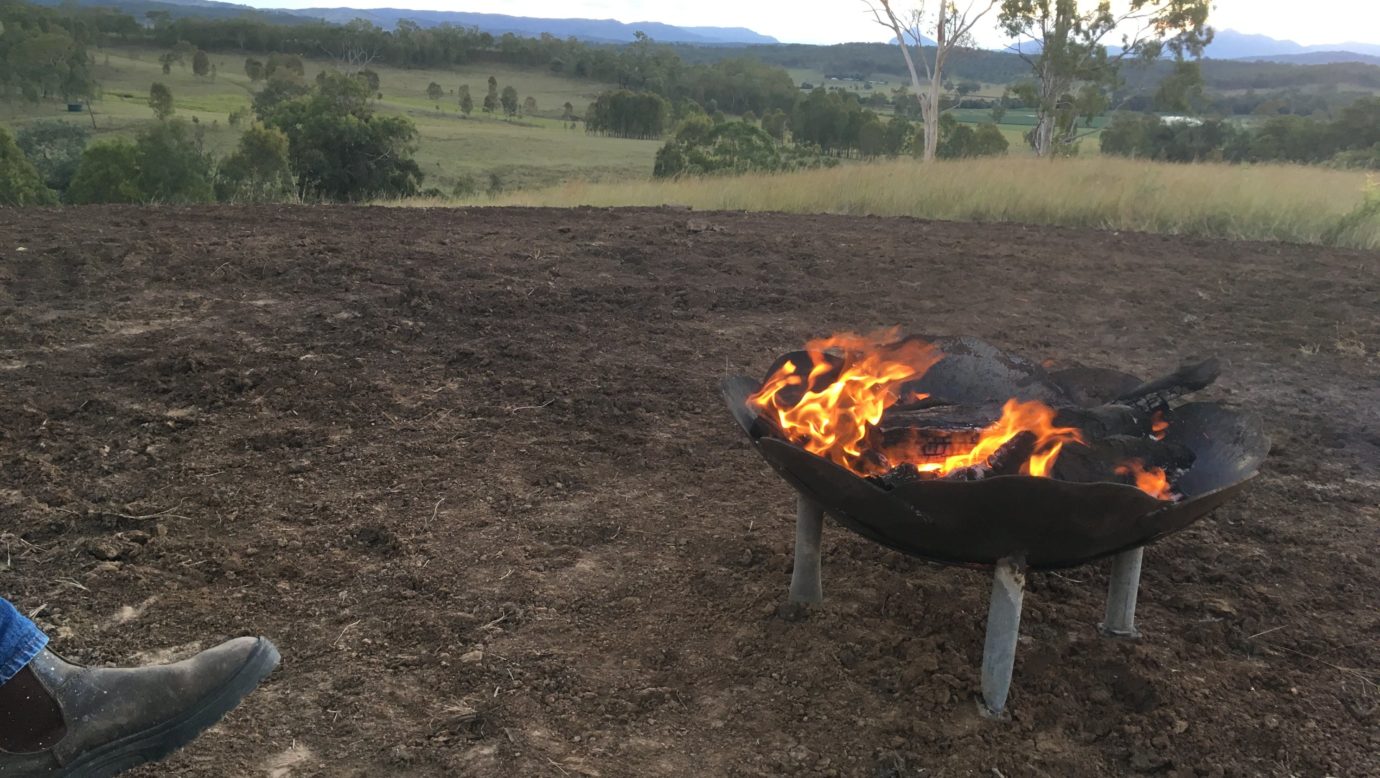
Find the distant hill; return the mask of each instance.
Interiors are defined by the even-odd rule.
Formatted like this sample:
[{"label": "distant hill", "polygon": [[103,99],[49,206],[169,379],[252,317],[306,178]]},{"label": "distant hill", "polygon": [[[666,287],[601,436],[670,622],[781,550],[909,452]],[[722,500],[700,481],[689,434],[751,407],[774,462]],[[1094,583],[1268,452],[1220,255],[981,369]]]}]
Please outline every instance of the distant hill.
[{"label": "distant hill", "polygon": [[682,27],[656,22],[625,23],[610,19],[553,19],[481,13],[383,8],[362,9],[344,8],[310,8],[306,9],[282,9],[289,13],[343,24],[357,18],[363,18],[383,28],[391,29],[401,20],[411,20],[422,26],[449,24],[464,27],[475,27],[495,35],[509,33],[526,37],[536,37],[545,33],[561,38],[572,37],[595,42],[631,42],[639,30],[659,42],[691,43],[705,45],[773,44],[777,40],[745,28]]},{"label": "distant hill", "polygon": [[1358,63],[1376,65],[1380,65],[1380,56],[1346,51],[1317,51],[1295,54],[1284,54],[1265,56],[1242,57],[1240,61],[1269,62],[1288,64],[1311,65],[1323,65],[1345,63]]},{"label": "distant hill", "polygon": [[248,6],[211,0],[26,0],[36,5],[54,7],[74,2],[78,6],[113,8],[142,20],[147,12],[165,12],[174,18],[194,17],[216,19],[225,19],[252,16],[277,24],[295,24],[305,22],[309,19],[284,10],[272,9],[258,9]]},{"label": "distant hill", "polygon": [[1355,42],[1306,46],[1292,41],[1275,39],[1268,36],[1249,34],[1228,29],[1217,31],[1212,42],[1205,51],[1208,58],[1219,59],[1288,62],[1299,64],[1332,64],[1344,62],[1380,63],[1380,45]]},{"label": "distant hill", "polygon": [[350,8],[319,8],[297,9],[260,8],[214,0],[29,0],[40,5],[56,6],[68,1],[86,6],[113,7],[142,19],[148,11],[165,11],[175,18],[185,17],[230,18],[253,14],[281,24],[318,19],[342,25],[356,19],[365,19],[384,29],[393,29],[400,20],[410,20],[424,27],[449,24],[461,27],[476,27],[495,36],[510,33],[524,37],[538,37],[544,33],[561,38],[573,37],[590,42],[605,43],[624,43],[634,41],[636,32],[642,32],[659,42],[715,46],[776,44],[776,39],[742,27],[682,27],[656,22],[625,23],[610,19],[555,19],[478,13],[385,8],[358,9]]}]

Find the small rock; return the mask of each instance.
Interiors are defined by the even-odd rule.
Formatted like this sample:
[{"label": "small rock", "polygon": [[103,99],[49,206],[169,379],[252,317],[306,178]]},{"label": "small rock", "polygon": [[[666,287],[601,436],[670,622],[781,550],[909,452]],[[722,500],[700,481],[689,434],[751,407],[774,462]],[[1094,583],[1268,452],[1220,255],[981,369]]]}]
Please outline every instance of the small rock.
[{"label": "small rock", "polygon": [[485,653],[482,650],[476,649],[463,654],[460,656],[458,661],[463,664],[473,664],[482,662]]},{"label": "small rock", "polygon": [[1164,768],[1171,763],[1169,759],[1158,753],[1150,750],[1137,749],[1131,754],[1130,767],[1137,772],[1153,772]]},{"label": "small rock", "polygon": [[105,561],[99,563],[88,572],[86,578],[92,578],[118,572],[122,569],[123,565],[117,561]]},{"label": "small rock", "polygon": [[1207,598],[1202,602],[1202,606],[1207,612],[1216,616],[1225,618],[1237,616],[1237,610],[1231,603],[1224,599],[1218,598]]},{"label": "small rock", "polygon": [[89,554],[96,558],[101,560],[112,561],[121,559],[125,554],[126,549],[124,545],[113,539],[106,539],[93,542],[87,549]]}]

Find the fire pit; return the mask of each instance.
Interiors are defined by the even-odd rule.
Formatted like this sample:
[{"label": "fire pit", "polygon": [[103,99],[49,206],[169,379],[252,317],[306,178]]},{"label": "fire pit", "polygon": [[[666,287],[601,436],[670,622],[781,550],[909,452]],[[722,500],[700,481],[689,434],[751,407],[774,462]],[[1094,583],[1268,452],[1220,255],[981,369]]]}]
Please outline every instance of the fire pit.
[{"label": "fire pit", "polygon": [[762,382],[741,375],[724,380],[722,390],[730,410],[765,459],[798,492],[795,561],[789,597],[795,603],[821,602],[820,541],[824,513],[862,536],[900,552],[942,564],[994,569],[982,671],[983,703],[988,714],[999,715],[1006,708],[1027,571],[1068,568],[1112,556],[1111,584],[1101,633],[1110,637],[1138,638],[1134,616],[1144,546],[1193,523],[1236,495],[1253,476],[1270,448],[1257,419],[1215,403],[1180,401],[1213,382],[1219,373],[1215,359],[1183,367],[1166,377],[1148,382],[1116,370],[1082,367],[1046,368],[971,338],[899,338],[894,330],[868,336],[842,335],[817,341],[778,359]]}]

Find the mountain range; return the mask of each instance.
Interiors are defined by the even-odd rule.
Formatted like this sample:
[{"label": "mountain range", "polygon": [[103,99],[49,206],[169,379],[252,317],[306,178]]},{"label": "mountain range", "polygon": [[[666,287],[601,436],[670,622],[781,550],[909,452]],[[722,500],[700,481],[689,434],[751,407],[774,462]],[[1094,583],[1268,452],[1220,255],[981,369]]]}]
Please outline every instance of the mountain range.
[{"label": "mountain range", "polygon": [[1371,64],[1380,64],[1380,45],[1355,42],[1305,46],[1292,41],[1275,39],[1267,36],[1244,33],[1228,29],[1217,31],[1212,42],[1207,49],[1206,56],[1216,59],[1223,59],[1282,62],[1300,64],[1328,64],[1338,62],[1363,62]]},{"label": "mountain range", "polygon": [[[258,8],[216,0],[31,0],[44,6],[70,2],[94,6],[113,6],[140,17],[149,11],[165,11],[175,17],[190,16],[232,17],[248,13],[259,14],[272,22],[289,23],[295,20],[319,19],[342,24],[361,17],[385,29],[393,29],[400,20],[408,19],[424,27],[446,24],[477,28],[495,35],[508,33],[533,38],[544,33],[561,38],[572,37],[595,43],[625,43],[634,40],[635,33],[642,32],[660,42],[712,46],[770,45],[780,43],[776,38],[742,27],[679,26],[656,22],[622,22],[617,20],[573,18],[557,19],[456,11],[434,11],[391,8],[314,8],[300,9]],[[1304,45],[1291,41],[1226,29],[1218,31],[1205,56],[1221,60],[1267,61],[1300,64],[1324,64],[1354,62],[1380,65],[1380,44],[1353,42],[1325,45]],[[1039,50],[1028,42],[1021,47],[1026,51]]]},{"label": "mountain range", "polygon": [[639,31],[658,41],[710,45],[776,44],[777,39],[740,27],[683,27],[657,22],[638,22],[626,23],[611,19],[587,19],[579,18],[553,19],[470,12],[414,10],[387,8],[358,9],[348,8],[307,8],[287,11],[295,15],[319,18],[342,24],[360,17],[386,29],[392,29],[399,20],[408,19],[424,27],[445,24],[477,28],[495,35],[509,33],[526,37],[536,37],[545,33],[561,38],[573,37],[592,42],[630,42]]}]

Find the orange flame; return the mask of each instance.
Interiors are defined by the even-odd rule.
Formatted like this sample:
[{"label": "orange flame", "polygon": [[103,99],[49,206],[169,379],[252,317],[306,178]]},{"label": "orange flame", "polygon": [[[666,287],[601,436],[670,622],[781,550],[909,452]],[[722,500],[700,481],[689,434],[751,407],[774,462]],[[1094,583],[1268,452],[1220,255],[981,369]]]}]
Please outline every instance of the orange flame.
[{"label": "orange flame", "polygon": [[[786,435],[809,451],[863,475],[869,470],[862,465],[864,440],[881,419],[886,409],[900,400],[900,385],[923,374],[943,356],[934,346],[917,340],[894,341],[898,330],[892,329],[865,336],[847,333],[808,342],[805,348],[813,364],[807,376],[800,375],[804,368],[789,360],[766,380],[761,390],[748,401],[758,409],[772,413]],[[833,380],[822,387],[816,385],[835,369],[824,351],[834,349],[844,362]],[[789,388],[801,396],[792,402],[781,394]]]},{"label": "orange flame", "polygon": [[1035,433],[1036,439],[1032,455],[1020,469],[1021,473],[1041,477],[1048,477],[1058,454],[1066,443],[1084,443],[1078,429],[1054,426],[1055,410],[1037,401],[1022,402],[1012,399],[1005,403],[1001,417],[978,433],[977,438],[968,451],[946,457],[942,462],[936,462],[910,447],[903,445],[888,447],[883,451],[892,467],[899,464],[913,464],[918,471],[932,473],[941,476],[961,468],[984,464],[1004,445],[1023,432]]},{"label": "orange flame", "polygon": [[1169,426],[1169,424],[1165,418],[1162,410],[1156,410],[1152,416],[1151,424],[1152,436],[1157,440],[1164,440]]},{"label": "orange flame", "polygon": [[[1041,403],[1007,400],[1000,418],[968,440],[953,439],[953,443],[967,449],[940,459],[923,451],[915,441],[883,446],[877,438],[868,439],[887,409],[899,401],[902,384],[920,377],[944,356],[934,346],[915,340],[895,341],[897,329],[862,336],[847,333],[811,342],[805,346],[813,366],[805,376],[802,367],[789,360],[775,372],[749,401],[754,407],[773,416],[787,437],[807,450],[861,475],[876,475],[899,465],[912,464],[918,471],[941,476],[961,468],[983,464],[1005,444],[1025,431],[1037,436],[1032,453],[1020,472],[1047,478],[1063,445],[1083,441],[1077,429],[1054,426],[1055,410]],[[833,349],[837,356],[831,363],[824,350]],[[843,362],[828,384],[819,385],[833,374],[839,361]]]},{"label": "orange flame", "polygon": [[1146,467],[1141,459],[1130,459],[1115,468],[1116,475],[1133,476],[1138,489],[1159,500],[1168,501],[1173,501],[1177,497],[1170,488],[1167,476],[1163,469],[1156,467]]}]

